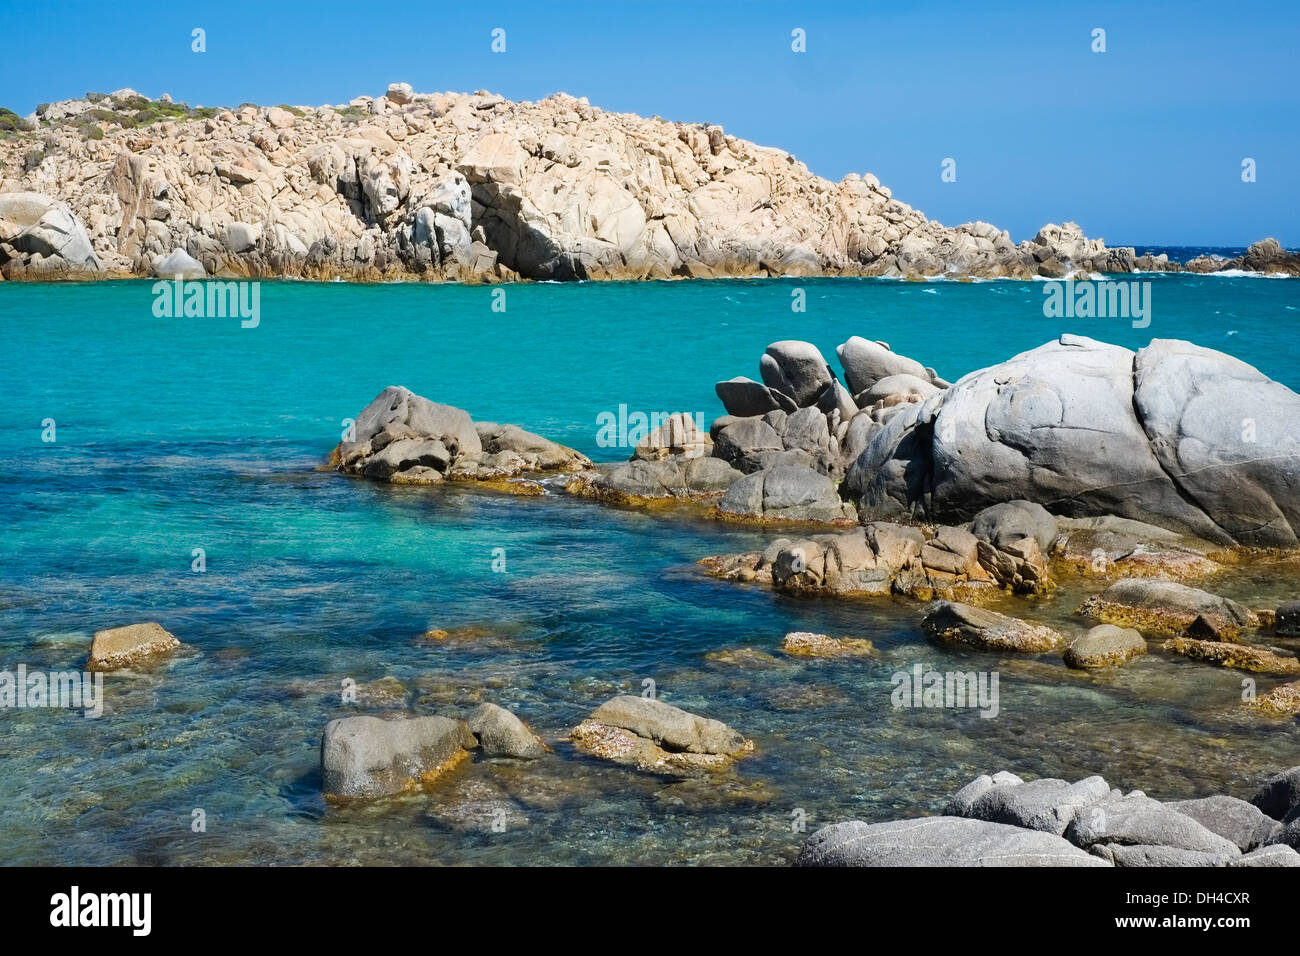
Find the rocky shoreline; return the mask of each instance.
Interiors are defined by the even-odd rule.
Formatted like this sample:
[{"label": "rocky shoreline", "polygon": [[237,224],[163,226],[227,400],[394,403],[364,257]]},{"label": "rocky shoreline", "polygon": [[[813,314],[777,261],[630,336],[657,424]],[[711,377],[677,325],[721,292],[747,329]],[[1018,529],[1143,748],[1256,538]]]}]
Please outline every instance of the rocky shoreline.
[{"label": "rocky shoreline", "polygon": [[1181,264],[1089,239],[1075,223],[1045,225],[1032,239],[1015,244],[1007,232],[982,221],[947,228],[900,201],[872,175],[851,174],[837,183],[816,176],[790,154],[730,136],[721,127],[610,113],[563,93],[535,102],[512,102],[487,92],[425,94],[395,82],[383,95],[323,106],[195,107],[125,89],[42,106],[26,119],[0,109],[0,276],[7,280],[118,277],[501,281],[699,277],[820,276],[995,278],[1087,278],[1098,273],[1235,271],[1300,275],[1300,257],[1266,238],[1235,260],[1201,257]]},{"label": "rocky shoreline", "polygon": [[[514,426],[473,422],[467,413],[390,386],[356,417],[352,435],[332,452],[329,466],[353,476],[404,484],[468,482],[529,495],[567,494],[625,508],[684,507],[703,517],[785,531],[761,550],[702,557],[701,570],[720,579],[824,599],[871,599],[897,595],[920,602],[918,624],[931,638],[988,652],[1061,655],[1068,666],[1084,670],[1121,666],[1148,653],[1150,640],[1165,657],[1292,681],[1241,702],[1256,716],[1296,714],[1300,660],[1290,642],[1300,631],[1295,607],[1251,608],[1202,588],[1262,565],[1293,566],[1297,558],[1300,470],[1300,396],[1232,357],[1185,342],[1159,339],[1136,352],[1068,334],[1059,340],[953,382],[881,343],[854,336],[838,348],[844,381],[811,343],[773,342],[758,363],[762,382],[738,377],[716,384],[726,411],[705,434],[690,415],[671,414],[649,422],[629,461],[595,464],[579,453]],[[1071,634],[1034,617],[1035,604],[1025,601],[1022,616],[1005,613],[1004,594],[1030,599],[1051,595],[1066,580],[1082,584],[1087,596],[1074,613],[1091,626]],[[1245,436],[1241,422],[1264,419]]]},{"label": "rocky shoreline", "polygon": [[827,826],[811,834],[796,863],[801,866],[935,866],[1300,867],[1300,766],[1269,777],[1249,801],[1226,795],[1162,803],[1137,790],[1124,794],[1097,775],[1076,782],[1047,778],[1025,781],[1009,771],[979,776],[952,796],[942,815],[876,824],[853,821]]}]

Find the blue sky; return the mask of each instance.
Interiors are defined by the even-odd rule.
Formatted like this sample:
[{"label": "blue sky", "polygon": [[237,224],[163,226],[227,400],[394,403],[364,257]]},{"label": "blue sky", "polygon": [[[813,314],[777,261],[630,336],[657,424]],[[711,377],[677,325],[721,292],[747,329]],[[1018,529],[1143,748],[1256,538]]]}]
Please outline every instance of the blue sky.
[{"label": "blue sky", "polygon": [[[1045,222],[1072,219],[1113,244],[1244,244],[1267,235],[1300,246],[1300,91],[1300,4],[1274,3],[977,3],[570,2],[466,4],[321,2],[117,3],[0,0],[7,57],[1,104],[26,115],[39,103],[125,87],[203,105],[336,103],[405,80],[421,91],[488,89],[514,99],[538,99],[561,89],[606,109],[720,124],[741,137],[787,149],[824,177],[872,171],[902,199],[947,224],[984,218],[1025,239]],[[206,29],[207,53],[191,52],[191,29]],[[807,53],[791,52],[791,30],[806,30]],[[491,30],[506,29],[506,53],[491,52]],[[1106,29],[1106,53],[1091,52],[1092,30]],[[1256,160],[1257,182],[1242,183],[1241,162]],[[956,182],[940,181],[943,159],[956,160]]]}]

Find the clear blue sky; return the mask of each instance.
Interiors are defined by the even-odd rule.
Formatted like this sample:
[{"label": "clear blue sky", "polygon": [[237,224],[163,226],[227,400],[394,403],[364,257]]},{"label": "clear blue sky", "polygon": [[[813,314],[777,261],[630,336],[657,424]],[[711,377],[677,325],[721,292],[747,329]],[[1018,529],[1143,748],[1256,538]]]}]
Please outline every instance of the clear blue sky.
[{"label": "clear blue sky", "polygon": [[[538,99],[561,89],[610,110],[721,124],[734,135],[789,150],[826,178],[872,171],[899,197],[947,224],[983,218],[1024,239],[1045,222],[1073,219],[1113,244],[1244,244],[1267,235],[1300,246],[1300,5],[1294,2],[1038,3],[923,2],[913,3],[619,2],[446,3],[270,2],[112,3],[0,0],[5,42],[5,76],[0,104],[26,115],[39,103],[125,87],[205,105],[342,102],[405,80],[421,91],[488,89],[514,99]],[[191,53],[191,29],[206,29],[207,53]],[[506,29],[505,54],[491,53],[490,31]],[[1107,53],[1090,51],[1094,27],[1106,29]],[[807,53],[791,52],[791,30],[806,30]],[[940,182],[941,161],[956,159],[957,181]],[[1244,157],[1257,160],[1257,182],[1241,182]]]}]

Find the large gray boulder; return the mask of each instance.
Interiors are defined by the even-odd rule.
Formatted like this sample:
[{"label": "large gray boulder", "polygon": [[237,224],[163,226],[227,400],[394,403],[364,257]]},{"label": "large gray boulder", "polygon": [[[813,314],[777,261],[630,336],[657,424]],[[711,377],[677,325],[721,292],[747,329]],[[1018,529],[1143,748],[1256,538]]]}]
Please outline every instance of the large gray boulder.
[{"label": "large gray boulder", "polygon": [[750,473],[762,469],[762,459],[765,454],[785,450],[781,436],[763,417],[746,417],[727,425],[718,432],[714,441],[713,456],[727,462],[742,472]]},{"label": "large gray boulder", "polygon": [[[588,480],[592,496],[616,501],[627,500],[680,498],[689,499],[718,497],[743,475],[726,461],[715,457],[691,458],[674,456],[656,461],[635,460],[615,466]],[[571,490],[584,491],[581,487],[573,486]]]},{"label": "large gray boulder", "polygon": [[[972,799],[961,815],[992,822],[1001,823],[1062,835],[1080,810],[1110,797],[1110,788],[1102,777],[1094,776],[1075,783],[1059,779],[1045,778],[1024,782],[990,786]],[[963,802],[954,797],[959,805]]]},{"label": "large gray boulder", "polygon": [[1087,853],[1053,833],[1024,829],[1016,826],[961,817],[939,816],[875,824],[853,821],[823,827],[810,836],[798,858],[797,865],[822,867],[983,866],[1106,866],[1106,861]]},{"label": "large gray boulder", "polygon": [[1258,623],[1256,615],[1243,605],[1215,594],[1175,582],[1143,578],[1126,578],[1113,583],[1102,594],[1089,597],[1078,610],[1105,622],[1138,629],[1146,632],[1176,635],[1184,634],[1199,618],[1229,639],[1242,629]]},{"label": "large gray boulder", "polygon": [[387,433],[395,437],[417,437],[438,439],[454,454],[483,451],[477,428],[469,414],[459,408],[430,401],[401,386],[388,386],[356,417],[353,428],[355,440],[341,444],[340,451],[346,459],[350,451]]},{"label": "large gray boulder", "polygon": [[371,798],[391,795],[430,779],[465,756],[467,749],[478,745],[464,722],[443,717],[409,717],[387,720],[372,716],[351,716],[330,721],[324,731],[321,743],[322,784],[326,795],[345,798]]},{"label": "large gray boulder", "polygon": [[777,409],[793,411],[797,408],[793,399],[774,390],[763,384],[744,377],[737,377],[732,379],[716,383],[715,390],[728,414],[740,417],[759,416]]},{"label": "large gray boulder", "polygon": [[922,404],[901,406],[848,469],[845,484],[866,519],[920,515],[939,521],[967,520],[986,507],[1013,499],[1035,501],[1054,513],[1073,518],[1112,514],[1144,521],[1220,544],[1293,547],[1299,543],[1294,528],[1300,507],[1300,396],[1230,356],[1186,343],[1159,340],[1137,352],[1072,334],[966,377]]},{"label": "large gray boulder", "polygon": [[1137,792],[1122,796],[1112,795],[1109,799],[1092,804],[1078,812],[1065,832],[1066,839],[1087,850],[1097,844],[1116,844],[1132,846],[1159,846],[1210,854],[1235,855],[1240,851],[1234,842],[1211,831],[1190,816]]},{"label": "large gray boulder", "polygon": [[823,523],[849,523],[853,514],[851,506],[841,500],[830,478],[809,467],[798,465],[779,465],[744,476],[732,484],[719,502],[718,509],[722,515],[762,520]]},{"label": "large gray boulder", "polygon": [[1300,510],[1300,396],[1238,359],[1181,340],[1156,340],[1138,353],[1134,371],[1135,382],[1134,405],[1162,468],[1173,477],[1178,490],[1237,543],[1255,546],[1297,546]]},{"label": "large gray boulder", "polygon": [[1050,551],[1058,533],[1058,519],[1037,503],[1023,500],[1014,500],[990,506],[974,516],[971,525],[971,533],[997,547],[1002,547],[1024,537],[1034,538],[1045,555]]},{"label": "large gray boulder", "polygon": [[1255,806],[1241,799],[1225,795],[1216,795],[1205,798],[1172,802],[1167,805],[1195,820],[1211,831],[1235,843],[1243,853],[1270,842],[1281,829],[1279,822],[1268,816]]},{"label": "large gray boulder", "polygon": [[836,349],[844,371],[849,391],[856,395],[870,389],[880,380],[897,375],[907,375],[927,382],[931,382],[931,376],[920,362],[895,353],[883,343],[870,341],[854,335]]},{"label": "large gray boulder", "polygon": [[[37,192],[19,191],[0,194],[0,242],[23,254],[24,266],[38,272],[97,272],[103,270],[84,226],[67,204]],[[5,253],[0,252],[0,265],[5,265]]]},{"label": "large gray boulder", "polygon": [[823,392],[835,378],[821,352],[811,343],[794,340],[786,340],[770,344],[760,360],[760,372],[764,383],[771,388],[792,398],[799,408],[814,405]]}]

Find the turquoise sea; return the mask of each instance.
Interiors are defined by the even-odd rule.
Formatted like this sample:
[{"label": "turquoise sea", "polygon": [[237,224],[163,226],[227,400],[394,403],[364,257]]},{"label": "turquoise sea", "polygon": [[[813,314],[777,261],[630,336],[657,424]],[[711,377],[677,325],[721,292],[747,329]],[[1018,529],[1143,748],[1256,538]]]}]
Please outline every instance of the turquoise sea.
[{"label": "turquoise sea", "polygon": [[[790,861],[812,828],[846,818],[881,820],[939,810],[947,794],[979,772],[1009,769],[1026,776],[1104,774],[1112,784],[1174,799],[1225,791],[1248,796],[1263,775],[1297,763],[1297,723],[1252,719],[1240,711],[1241,674],[1153,655],[1109,675],[1069,673],[1055,656],[1017,660],[937,648],[924,640],[912,601],[805,601],[704,577],[694,565],[704,555],[759,546],[770,535],[709,520],[608,508],[560,495],[528,499],[463,488],[392,488],[317,471],[349,419],[390,383],[466,409],[478,420],[512,421],[606,461],[630,452],[596,445],[601,412],[721,412],[712,383],[757,372],[758,356],[773,339],[808,338],[828,355],[851,334],[884,340],[951,379],[1072,331],[1136,348],[1157,337],[1184,338],[1233,354],[1300,389],[1300,280],[1146,275],[1153,286],[1151,326],[1135,330],[1127,319],[1044,319],[1042,283],[761,280],[507,285],[502,313],[489,286],[262,283],[258,327],[230,318],[156,319],[150,283],[0,284],[0,668],[79,669],[96,628],[157,619],[188,648],[153,671],[108,675],[103,718],[51,710],[0,710],[0,838],[4,863],[151,864],[234,863],[754,863]],[[557,753],[530,766],[478,760],[423,792],[367,807],[328,807],[319,794],[320,731],[332,716],[391,708],[457,715],[484,699],[512,708],[551,742]],[[662,699],[728,722],[758,743],[725,784],[668,783],[579,757],[563,740],[566,731],[610,695],[639,692],[652,678]],[[916,665],[1000,673],[1000,712],[893,709],[891,675]],[[882,653],[872,660],[790,661],[776,650],[790,629],[871,638]],[[1294,565],[1223,582],[1219,590],[1263,606],[1297,594]],[[1069,585],[1031,611],[1074,634],[1084,626],[1070,615],[1084,592]],[[706,657],[734,647],[769,651],[777,661],[740,667]],[[339,690],[347,677],[376,692],[359,709],[342,706]],[[444,645],[419,640],[429,628],[470,629]],[[806,290],[806,312],[792,312],[792,290]],[[206,572],[191,571],[194,548],[206,553]],[[492,571],[496,548],[505,548],[506,572]],[[192,830],[195,809],[206,814],[206,832]]]}]

